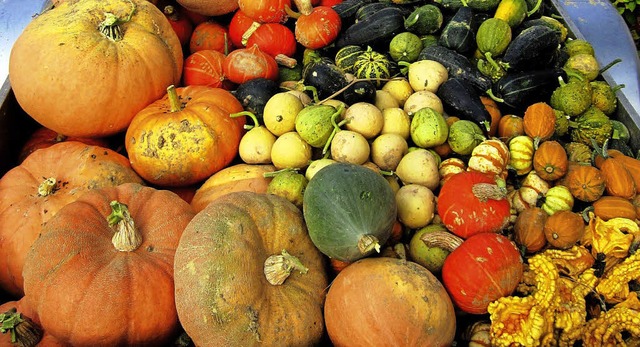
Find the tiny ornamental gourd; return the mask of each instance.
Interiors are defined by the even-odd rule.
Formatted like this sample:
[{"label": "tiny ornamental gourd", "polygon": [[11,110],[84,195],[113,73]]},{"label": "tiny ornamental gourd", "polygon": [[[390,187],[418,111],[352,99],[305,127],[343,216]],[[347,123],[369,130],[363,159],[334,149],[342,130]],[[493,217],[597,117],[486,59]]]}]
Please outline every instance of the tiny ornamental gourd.
[{"label": "tiny ornamental gourd", "polygon": [[555,213],[547,218],[544,227],[544,231],[547,241],[552,247],[560,249],[568,249],[577,243],[582,237],[585,231],[585,222],[580,214],[567,210],[563,210]]},{"label": "tiny ornamental gourd", "polygon": [[394,193],[389,184],[381,175],[363,166],[346,163],[336,163],[324,167],[313,176],[305,189],[303,203],[304,218],[312,241],[321,252],[328,256],[342,261],[351,262],[380,251],[381,247],[389,238],[397,216],[397,207]]},{"label": "tiny ornamental gourd", "polygon": [[454,234],[465,239],[480,233],[494,233],[498,232],[508,225],[511,207],[506,195],[506,187],[503,180],[494,175],[471,171],[466,171],[452,176],[441,186],[438,198],[437,211],[443,223]]},{"label": "tiny ornamental gourd", "polygon": [[540,207],[533,206],[523,210],[517,216],[514,223],[514,242],[525,252],[531,254],[541,250],[547,243],[546,237],[544,231],[544,225],[549,215]]},{"label": "tiny ornamental gourd", "polygon": [[516,245],[503,235],[492,233],[483,233],[474,235],[465,240],[458,238],[447,232],[431,232],[423,235],[422,239],[429,247],[438,246],[450,251],[444,262],[442,269],[442,281],[454,304],[463,311],[472,314],[486,314],[489,303],[501,297],[510,295],[515,289],[523,276],[523,261]]},{"label": "tiny ornamental gourd", "polygon": [[632,220],[637,220],[637,215],[636,208],[631,200],[622,197],[605,195],[593,202],[592,205],[586,208],[583,213],[583,217],[588,217],[588,212],[593,212],[594,215],[605,221],[614,218],[626,218]]},{"label": "tiny ornamental gourd", "polygon": [[508,144],[510,153],[509,167],[515,170],[517,175],[527,175],[533,168],[533,157],[535,153],[535,149],[534,140],[527,135],[517,135],[509,140]]},{"label": "tiny ornamental gourd", "polygon": [[610,156],[607,149],[607,140],[601,149],[593,139],[592,141],[594,148],[594,166],[599,168],[605,183],[605,190],[608,195],[623,197],[623,198],[630,199],[634,197],[636,193],[636,188],[635,183],[631,174],[627,169],[623,162],[614,157]]},{"label": "tiny ornamental gourd", "polygon": [[541,207],[547,214],[552,215],[559,211],[566,210],[572,210],[574,203],[574,198],[569,189],[565,185],[556,184],[547,191],[544,195],[543,202]]},{"label": "tiny ornamental gourd", "polygon": [[571,193],[575,198],[585,202],[592,202],[597,200],[605,193],[605,181],[600,169],[597,168],[588,164],[575,164],[569,165],[569,169],[564,181],[564,185],[568,187]]},{"label": "tiny ornamental gourd", "polygon": [[525,111],[523,118],[523,126],[525,134],[539,141],[543,141],[549,139],[554,134],[555,130],[556,116],[553,108],[544,102],[539,102],[528,106]]},{"label": "tiny ornamental gourd", "polygon": [[468,170],[486,173],[491,173],[497,175],[502,175],[505,171],[510,161],[510,152],[508,146],[502,141],[496,138],[492,138],[483,141],[473,149],[468,162]]},{"label": "tiny ornamental gourd", "polygon": [[543,179],[551,182],[560,178],[566,174],[568,163],[568,159],[566,151],[562,145],[558,142],[553,140],[548,140],[539,144],[538,148],[535,151],[533,158],[533,167],[537,174]]},{"label": "tiny ornamental gourd", "polygon": [[342,26],[342,20],[336,11],[329,6],[312,6],[310,0],[294,0],[300,14],[298,15],[290,12],[290,16],[296,18],[294,34],[297,42],[309,49],[316,50],[327,46],[333,42],[339,36]]},{"label": "tiny ornamental gourd", "polygon": [[185,186],[202,181],[231,163],[237,154],[240,140],[244,131],[245,117],[230,118],[230,114],[242,111],[242,105],[231,93],[223,89],[203,86],[190,86],[177,88],[170,86],[167,90],[167,95],[148,106],[135,116],[125,135],[125,144],[131,165],[138,174],[148,181],[161,186]]},{"label": "tiny ornamental gourd", "polygon": [[546,181],[539,177],[535,171],[530,171],[521,183],[520,188],[514,190],[509,193],[509,197],[512,207],[516,212],[520,212],[530,207],[537,205],[538,199],[546,194],[550,187],[550,184]]}]

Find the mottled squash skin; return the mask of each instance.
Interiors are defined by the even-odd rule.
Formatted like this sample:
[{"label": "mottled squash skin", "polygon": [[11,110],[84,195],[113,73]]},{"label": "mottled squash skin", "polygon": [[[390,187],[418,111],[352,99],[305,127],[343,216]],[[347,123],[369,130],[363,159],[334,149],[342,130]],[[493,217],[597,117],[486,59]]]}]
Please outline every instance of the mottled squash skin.
[{"label": "mottled squash skin", "polygon": [[[324,323],[322,313],[325,293],[328,283],[323,255],[315,248],[309,237],[299,209],[287,200],[275,195],[244,191],[230,193],[215,200],[197,214],[184,231],[175,257],[175,297],[179,318],[186,332],[198,346],[310,346],[319,343],[324,333]],[[282,285],[273,285],[267,282],[263,269],[265,261],[271,255],[279,254],[285,249],[309,269],[305,274],[294,270]]]}]

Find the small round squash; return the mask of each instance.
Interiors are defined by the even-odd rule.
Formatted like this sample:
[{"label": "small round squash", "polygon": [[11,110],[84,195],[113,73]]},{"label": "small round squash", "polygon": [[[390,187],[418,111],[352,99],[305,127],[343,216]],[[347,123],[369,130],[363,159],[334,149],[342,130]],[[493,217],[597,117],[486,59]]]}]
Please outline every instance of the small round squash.
[{"label": "small round squash", "polygon": [[178,314],[183,327],[197,346],[304,346],[317,344],[323,335],[324,327],[322,312],[327,280],[323,257],[310,240],[300,210],[287,200],[279,196],[249,192],[234,192],[217,199],[196,215],[185,229],[175,255],[175,299]]},{"label": "small round squash", "polygon": [[387,257],[363,259],[349,265],[340,272],[330,286],[326,299],[324,313],[329,337],[335,346],[369,347],[374,346],[450,346],[455,335],[456,319],[453,305],[443,286],[434,275],[425,268],[415,263],[404,260]]},{"label": "small round squash", "polygon": [[545,211],[538,207],[533,206],[521,211],[516,218],[514,225],[514,241],[528,253],[534,253],[542,249],[547,243],[546,237],[544,233],[544,225],[549,215]]},{"label": "small round squash", "polygon": [[549,181],[554,181],[565,175],[568,167],[568,159],[566,151],[562,145],[558,142],[553,140],[548,140],[540,143],[533,156],[533,166],[539,176],[543,179]]},{"label": "small round squash", "polygon": [[523,127],[525,134],[533,138],[536,138],[540,140],[547,140],[554,134],[555,130],[556,116],[553,108],[544,102],[539,102],[528,106],[523,117]]},{"label": "small round squash", "polygon": [[567,249],[573,246],[577,241],[581,239],[585,231],[585,224],[583,218],[579,214],[566,210],[561,210],[548,217],[544,226],[544,232],[548,243],[552,246],[559,249]]}]

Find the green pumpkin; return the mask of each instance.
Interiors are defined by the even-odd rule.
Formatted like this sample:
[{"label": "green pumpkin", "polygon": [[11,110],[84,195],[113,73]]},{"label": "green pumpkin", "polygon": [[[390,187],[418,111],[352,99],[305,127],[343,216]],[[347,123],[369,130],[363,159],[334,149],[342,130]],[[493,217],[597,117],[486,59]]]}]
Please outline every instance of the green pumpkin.
[{"label": "green pumpkin", "polygon": [[364,51],[360,46],[356,45],[348,45],[343,47],[336,52],[334,60],[336,65],[342,70],[347,73],[353,73],[354,71],[353,67],[359,55],[363,53]]},{"label": "green pumpkin", "polygon": [[447,141],[452,150],[459,155],[470,155],[476,146],[486,139],[483,130],[474,122],[467,120],[458,120],[449,127],[449,135]]},{"label": "green pumpkin", "polygon": [[398,62],[402,61],[411,63],[416,61],[423,47],[422,42],[419,36],[410,32],[402,32],[392,38],[389,44],[389,54],[394,61]]},{"label": "green pumpkin", "polygon": [[384,83],[384,79],[390,78],[391,74],[390,70],[391,67],[390,62],[386,55],[375,51],[369,46],[366,51],[360,54],[356,60],[353,66],[355,76],[360,79],[376,79],[376,86],[381,87]]},{"label": "green pumpkin", "polygon": [[397,216],[397,207],[394,192],[385,178],[372,170],[363,166],[347,163],[336,163],[322,168],[311,178],[304,192],[303,205],[303,215],[312,241],[321,252],[331,258],[347,262],[352,262],[377,252],[388,239]]}]

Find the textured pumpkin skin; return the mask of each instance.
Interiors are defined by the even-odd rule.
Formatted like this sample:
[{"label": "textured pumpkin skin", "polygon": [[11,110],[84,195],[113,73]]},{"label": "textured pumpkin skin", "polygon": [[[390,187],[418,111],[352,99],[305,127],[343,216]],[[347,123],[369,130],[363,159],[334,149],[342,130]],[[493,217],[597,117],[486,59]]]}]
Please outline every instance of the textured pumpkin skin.
[{"label": "textured pumpkin skin", "polygon": [[172,112],[168,95],[145,108],[135,116],[126,132],[125,145],[132,167],[146,180],[155,184],[165,186],[185,186],[202,181],[229,164],[237,154],[240,140],[244,131],[245,116],[233,118],[228,114],[243,111],[242,105],[231,93],[223,89],[195,85],[175,89],[184,109]]},{"label": "textured pumpkin skin", "polygon": [[[34,310],[26,297],[23,297],[18,300],[6,302],[0,305],[0,314],[8,311],[12,309],[15,309],[17,313],[20,313],[23,319],[29,318],[39,329],[42,329],[37,313]],[[55,337],[44,331],[41,339],[38,344],[38,346],[47,347],[66,347],[66,345],[57,340]],[[5,333],[0,336],[0,345],[3,346],[19,346],[11,342],[11,334]]]},{"label": "textured pumpkin skin", "polygon": [[182,48],[179,40],[163,13],[152,3],[142,0],[133,0],[136,9],[131,21],[120,25],[123,35],[121,41],[113,41],[101,33],[97,26],[104,20],[104,13],[109,12],[123,19],[131,12],[131,2],[121,0],[89,1],[69,0],[52,9],[37,16],[27,26],[12,47],[9,64],[11,86],[20,105],[27,113],[42,125],[67,136],[90,137],[99,137],[117,133],[126,128],[135,114],[149,104],[162,96],[166,87],[180,82],[183,60]]},{"label": "textured pumpkin skin", "polygon": [[456,328],[456,318],[452,302],[443,286],[434,275],[425,268],[413,262],[387,257],[364,258],[347,266],[340,272],[330,286],[325,303],[325,319],[329,336],[334,346],[368,347],[379,346],[449,346],[453,341]]},{"label": "textured pumpkin skin", "polygon": [[473,236],[466,240],[448,255],[443,265],[442,274],[443,282],[452,300],[461,310],[473,314],[486,314],[489,303],[501,297],[510,295],[515,289],[523,276],[523,264],[518,249],[510,240],[500,234],[482,233]]},{"label": "textured pumpkin skin", "polygon": [[577,199],[587,202],[592,202],[600,198],[603,194],[605,190],[605,181],[600,170],[593,166],[573,163],[568,166],[568,171],[561,183],[562,184],[568,187],[572,195]]},{"label": "textured pumpkin skin", "polygon": [[178,0],[177,2],[184,7],[189,10],[202,15],[209,16],[217,16],[226,14],[235,11],[238,7],[238,0],[218,0],[214,1],[204,0]]},{"label": "textured pumpkin skin", "polygon": [[[179,325],[174,302],[173,268],[174,254],[182,232],[194,215],[190,206],[174,193],[132,183],[91,191],[64,208],[44,226],[45,232],[32,246],[24,266],[25,294],[33,305],[45,330],[63,342],[75,346],[158,345],[166,344],[174,337]],[[117,251],[112,243],[114,229],[108,225],[107,218],[111,212],[110,202],[114,199],[126,205],[143,241],[134,251]]]},{"label": "textured pumpkin skin", "polygon": [[[248,192],[234,192],[219,198],[197,214],[185,229],[176,253],[175,266],[176,305],[182,326],[197,346],[304,346],[318,344],[324,331],[322,312],[327,280],[323,257],[310,240],[300,210],[287,200],[278,196]],[[275,286],[268,283],[263,272],[264,263],[268,256],[281,253],[284,248],[310,270],[305,275],[295,270],[282,285]]]},{"label": "textured pumpkin skin", "polygon": [[276,171],[274,165],[267,165],[239,163],[223,169],[214,174],[205,181],[196,191],[190,203],[196,212],[203,210],[209,203],[219,197],[235,191],[252,191],[258,193],[266,193],[268,186],[272,179],[271,177],[264,177],[264,173]]},{"label": "textured pumpkin skin", "polygon": [[106,147],[110,147],[107,140],[103,138],[86,138],[68,137],[61,135],[50,129],[44,127],[40,127],[31,134],[21,149],[18,158],[18,162],[22,162],[28,155],[38,149],[45,148],[57,143],[67,141],[76,141],[91,145]]},{"label": "textured pumpkin skin", "polygon": [[[73,141],[56,144],[34,152],[19,165],[8,172],[0,179],[0,286],[7,292],[16,296],[22,295],[22,268],[29,248],[41,232],[41,225],[45,223],[65,205],[75,200],[88,190],[116,185],[128,182],[143,183],[142,179],[133,170],[125,157],[109,149]],[[38,196],[38,187],[45,179],[53,176],[57,181],[57,189],[47,196]]]},{"label": "textured pumpkin skin", "polygon": [[493,233],[498,232],[508,225],[510,216],[510,202],[506,197],[500,200],[489,199],[483,202],[473,194],[472,189],[473,185],[480,183],[496,184],[495,178],[491,175],[473,171],[466,171],[450,177],[440,189],[437,207],[438,213],[448,230],[462,238],[466,238],[479,233]]}]

